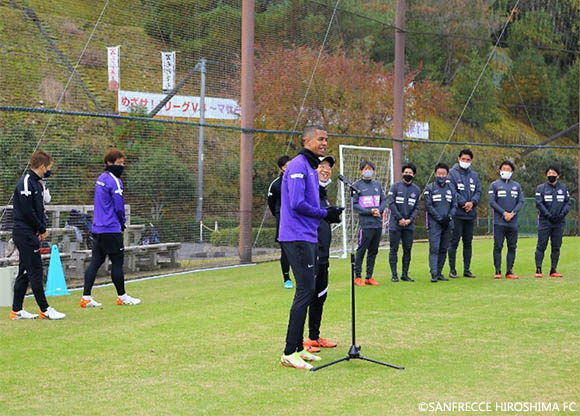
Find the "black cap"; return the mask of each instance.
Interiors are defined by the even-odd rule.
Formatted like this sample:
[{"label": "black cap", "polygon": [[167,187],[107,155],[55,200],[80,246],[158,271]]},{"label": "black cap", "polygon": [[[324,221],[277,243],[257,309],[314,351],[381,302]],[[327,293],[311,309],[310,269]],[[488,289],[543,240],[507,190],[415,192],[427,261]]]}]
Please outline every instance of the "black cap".
[{"label": "black cap", "polygon": [[331,168],[335,165],[335,161],[336,162],[334,157],[330,155],[326,155],[328,156],[320,157],[319,158],[320,162],[327,161],[329,162]]}]

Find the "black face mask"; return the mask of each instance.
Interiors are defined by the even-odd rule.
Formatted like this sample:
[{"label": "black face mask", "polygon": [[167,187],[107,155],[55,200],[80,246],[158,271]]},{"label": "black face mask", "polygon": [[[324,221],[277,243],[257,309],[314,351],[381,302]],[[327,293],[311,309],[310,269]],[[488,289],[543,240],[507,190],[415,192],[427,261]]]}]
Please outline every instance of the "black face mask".
[{"label": "black face mask", "polygon": [[551,183],[555,183],[557,179],[557,176],[551,175],[549,176],[547,176],[548,182]]},{"label": "black face mask", "polygon": [[120,165],[110,165],[106,167],[106,171],[107,170],[117,177],[120,178],[123,172],[124,168],[124,166]]},{"label": "black face mask", "polygon": [[403,178],[405,182],[410,183],[413,181],[414,177],[415,176],[408,174],[406,174],[401,177]]},{"label": "black face mask", "polygon": [[44,178],[49,178],[52,174],[52,170],[47,170],[44,175]]}]

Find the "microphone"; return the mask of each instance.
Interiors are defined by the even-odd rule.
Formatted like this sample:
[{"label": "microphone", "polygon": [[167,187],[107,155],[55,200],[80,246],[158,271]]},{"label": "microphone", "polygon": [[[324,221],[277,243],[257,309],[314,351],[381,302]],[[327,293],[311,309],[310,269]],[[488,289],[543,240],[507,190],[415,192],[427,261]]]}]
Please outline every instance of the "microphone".
[{"label": "microphone", "polygon": [[360,191],[344,176],[340,174],[338,175],[338,179],[350,188],[350,189],[358,194]]}]

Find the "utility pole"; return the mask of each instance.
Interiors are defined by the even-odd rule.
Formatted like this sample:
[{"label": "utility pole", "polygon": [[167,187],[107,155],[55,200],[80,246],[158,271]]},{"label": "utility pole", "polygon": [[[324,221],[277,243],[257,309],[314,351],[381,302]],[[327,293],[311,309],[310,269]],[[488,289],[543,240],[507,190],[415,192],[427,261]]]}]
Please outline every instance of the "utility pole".
[{"label": "utility pole", "polygon": [[[577,227],[577,235],[580,235],[580,150],[578,150],[578,161],[577,165],[578,171],[577,176],[577,209],[576,213]],[[578,135],[578,144],[580,147],[580,73],[579,76],[579,103],[578,101],[579,109],[579,114]]]},{"label": "utility pole", "polygon": [[[395,46],[395,76],[394,99],[394,139],[403,139],[404,111],[404,84],[405,62],[405,24],[406,0],[397,0],[396,13]],[[394,180],[398,182],[401,178],[402,156],[402,143],[399,141],[394,141],[392,146],[393,150],[393,160]]]},{"label": "utility pole", "polygon": [[[241,128],[246,129],[252,129],[255,110],[254,105],[254,38],[255,0],[242,0],[242,37],[241,90]],[[239,254],[241,263],[250,263],[252,259],[251,247],[252,205],[252,175],[253,153],[253,134],[242,131],[240,147],[240,225]]]},{"label": "utility pole", "polygon": [[[201,73],[200,88],[200,124],[198,143],[198,194],[197,217],[196,216],[197,221],[201,223],[203,216],[203,195],[204,173],[204,135],[205,113],[205,87],[206,65],[207,60],[202,58],[200,61],[200,67],[199,72]],[[200,241],[202,238],[200,232]]]}]

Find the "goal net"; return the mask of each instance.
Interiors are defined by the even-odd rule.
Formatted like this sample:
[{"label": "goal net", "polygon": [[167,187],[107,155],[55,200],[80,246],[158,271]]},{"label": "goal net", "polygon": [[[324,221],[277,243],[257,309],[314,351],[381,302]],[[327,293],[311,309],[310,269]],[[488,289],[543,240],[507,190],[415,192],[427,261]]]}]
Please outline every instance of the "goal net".
[{"label": "goal net", "polygon": [[[392,150],[389,148],[367,147],[348,145],[339,145],[339,151],[340,173],[353,183],[360,178],[360,172],[359,165],[361,161],[366,160],[371,161],[376,167],[374,179],[380,183],[386,195],[393,182]],[[343,221],[333,229],[333,236],[331,248],[331,257],[346,258],[351,245],[351,221],[354,221],[355,239],[354,246],[356,246],[358,239],[358,214],[353,215],[350,206],[350,189],[340,182],[338,190],[338,196],[337,200],[341,206],[345,207]],[[381,240],[381,246],[388,244],[388,240],[384,238],[387,226],[388,213],[386,209],[383,214],[383,237]]]}]

